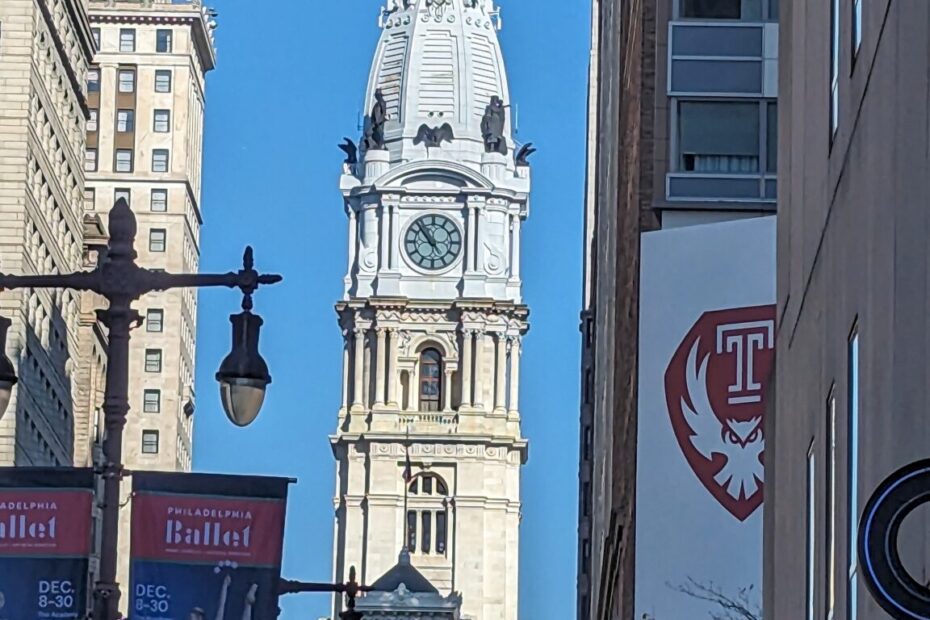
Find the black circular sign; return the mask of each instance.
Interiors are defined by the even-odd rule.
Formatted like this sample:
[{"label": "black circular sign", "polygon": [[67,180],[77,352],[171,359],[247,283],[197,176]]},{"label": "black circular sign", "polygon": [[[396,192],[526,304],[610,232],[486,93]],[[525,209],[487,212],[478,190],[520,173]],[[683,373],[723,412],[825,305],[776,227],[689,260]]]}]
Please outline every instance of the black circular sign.
[{"label": "black circular sign", "polygon": [[858,553],[864,579],[872,595],[882,608],[895,620],[930,620],[930,590],[912,577],[901,562],[898,547],[898,537],[903,520],[919,506],[930,501],[930,458],[910,464],[891,475],[878,487],[867,503],[860,523],[858,537]]}]

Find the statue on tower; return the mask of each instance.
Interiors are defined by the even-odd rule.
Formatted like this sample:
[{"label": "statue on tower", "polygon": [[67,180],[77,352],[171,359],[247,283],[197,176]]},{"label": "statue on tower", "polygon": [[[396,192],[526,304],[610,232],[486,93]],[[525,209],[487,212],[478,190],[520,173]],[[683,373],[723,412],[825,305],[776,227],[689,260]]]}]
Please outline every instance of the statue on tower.
[{"label": "statue on tower", "polygon": [[375,96],[376,101],[366,124],[363,144],[366,150],[386,150],[386,145],[384,132],[384,128],[387,118],[387,109],[385,100],[381,89],[376,89]]},{"label": "statue on tower", "polygon": [[502,155],[507,155],[508,151],[507,143],[504,136],[505,126],[505,106],[503,101],[499,96],[495,95],[491,99],[490,103],[486,108],[484,116],[481,123],[481,130],[485,145],[485,149],[487,153],[498,153]]}]

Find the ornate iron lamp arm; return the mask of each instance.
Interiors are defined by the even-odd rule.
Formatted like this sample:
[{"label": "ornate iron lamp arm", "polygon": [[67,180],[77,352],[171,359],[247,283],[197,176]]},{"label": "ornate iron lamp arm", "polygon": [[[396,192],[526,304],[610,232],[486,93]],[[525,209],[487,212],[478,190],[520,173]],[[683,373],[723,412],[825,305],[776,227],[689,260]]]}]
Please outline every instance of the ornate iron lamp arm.
[{"label": "ornate iron lamp arm", "polygon": [[47,275],[9,275],[0,273],[0,291],[27,288],[66,288],[83,291],[99,289],[99,272],[77,272],[69,274]]}]

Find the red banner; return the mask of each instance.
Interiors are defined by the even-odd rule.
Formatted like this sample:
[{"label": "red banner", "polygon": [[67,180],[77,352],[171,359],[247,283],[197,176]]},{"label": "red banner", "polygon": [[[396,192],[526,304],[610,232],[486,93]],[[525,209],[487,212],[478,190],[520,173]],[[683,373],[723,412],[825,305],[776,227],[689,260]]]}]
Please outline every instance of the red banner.
[{"label": "red banner", "polygon": [[238,498],[140,494],[133,501],[132,556],[137,559],[183,562],[206,562],[229,559],[243,565],[262,566],[278,566],[281,561],[282,526],[284,522],[284,504],[278,501],[249,498]]},{"label": "red banner", "polygon": [[23,490],[4,488],[0,490],[0,556],[46,556],[77,557],[90,555],[93,494],[90,490],[65,490],[47,489]]}]

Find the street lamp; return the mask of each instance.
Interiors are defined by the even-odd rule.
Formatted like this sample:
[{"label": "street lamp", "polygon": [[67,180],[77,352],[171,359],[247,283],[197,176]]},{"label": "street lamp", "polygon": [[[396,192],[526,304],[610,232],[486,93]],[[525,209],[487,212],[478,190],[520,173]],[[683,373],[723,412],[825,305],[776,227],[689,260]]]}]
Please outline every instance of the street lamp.
[{"label": "street lamp", "polygon": [[11,361],[5,353],[7,332],[12,323],[9,319],[0,316],[0,418],[2,418],[8,406],[11,399],[13,386],[17,383],[17,378],[15,374],[15,370]]},{"label": "street lamp", "polygon": [[[95,292],[109,302],[109,308],[98,312],[98,318],[108,329],[107,370],[104,403],[105,418],[104,463],[98,470],[104,480],[101,553],[98,580],[94,593],[94,619],[99,620],[118,620],[120,592],[117,576],[120,498],[120,485],[123,474],[122,453],[122,437],[129,409],[129,345],[131,330],[143,323],[141,315],[132,308],[132,304],[147,293],[179,288],[221,287],[238,288],[243,292],[243,313],[233,316],[234,343],[233,350],[223,363],[217,376],[223,386],[223,405],[231,419],[242,427],[255,419],[263,401],[265,388],[271,380],[264,361],[258,353],[258,329],[262,322],[260,317],[252,314],[252,296],[259,286],[281,282],[279,275],[260,275],[254,268],[252,250],[246,249],[243,269],[225,274],[172,274],[139,267],[134,246],[137,229],[136,219],[126,200],[121,197],[109,214],[110,237],[105,257],[93,271],[58,275],[15,276],[0,274],[0,291],[25,288],[42,289],[67,289]],[[0,413],[7,407],[16,378],[12,364],[4,355],[0,355]],[[5,336],[11,322],[0,317],[0,354],[5,350]]]}]

